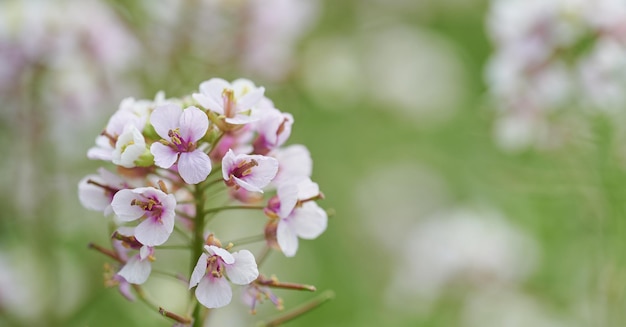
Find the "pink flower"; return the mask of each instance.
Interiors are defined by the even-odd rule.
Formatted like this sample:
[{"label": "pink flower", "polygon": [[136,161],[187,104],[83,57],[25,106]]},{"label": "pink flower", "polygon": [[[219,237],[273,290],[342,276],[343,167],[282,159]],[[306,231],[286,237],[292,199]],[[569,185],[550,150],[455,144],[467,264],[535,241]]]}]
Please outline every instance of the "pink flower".
[{"label": "pink flower", "polygon": [[266,155],[270,151],[280,146],[289,138],[294,120],[292,115],[288,113],[283,113],[276,109],[275,108],[265,109],[262,116],[256,124],[256,129],[259,135],[258,136],[254,143],[254,153]]},{"label": "pink flower", "polygon": [[205,180],[211,170],[211,161],[208,155],[201,150],[197,148],[197,142],[206,134],[209,122],[205,113],[201,110],[192,106],[184,110],[177,104],[166,104],[156,108],[152,114],[150,120],[157,134],[163,138],[160,142],[153,143],[150,150],[154,156],[155,164],[159,167],[168,169],[178,161],[178,170],[180,175],[185,182],[191,184],[196,184]]},{"label": "pink flower", "polygon": [[276,197],[270,199],[266,212],[271,216],[280,218],[278,222],[276,233],[276,239],[279,246],[282,251],[287,257],[291,257],[296,254],[298,247],[298,238],[309,239],[315,239],[324,232],[327,226],[327,215],[325,211],[316,204],[313,200],[320,197],[319,186],[308,178],[302,180],[297,183],[285,183],[278,188]]},{"label": "pink flower", "polygon": [[237,125],[249,123],[258,119],[252,112],[254,107],[263,97],[265,89],[262,87],[256,87],[253,82],[245,79],[237,79],[231,83],[219,78],[213,78],[200,84],[200,93],[194,93],[193,98],[203,107],[225,117],[225,122]]},{"label": "pink flower", "polygon": [[272,151],[269,155],[276,158],[279,163],[279,168],[276,176],[271,183],[276,186],[289,182],[296,182],[301,179],[309,178],[312,174],[313,164],[309,150],[304,145],[296,144],[282,148],[278,148]]},{"label": "pink flower", "polygon": [[96,138],[96,146],[88,150],[87,157],[90,159],[94,159],[110,161],[113,159],[115,146],[119,136],[123,134],[128,125],[133,126],[140,132],[144,129],[149,111],[150,101],[146,100],[136,100],[132,98],[126,98],[121,102],[117,111],[111,116],[103,133]]},{"label": "pink flower", "polygon": [[119,276],[123,277],[126,282],[133,284],[143,284],[148,278],[151,272],[151,262],[154,251],[153,247],[143,245],[140,249],[139,253],[138,253],[127,260],[126,264],[124,265],[118,273]]},{"label": "pink flower", "polygon": [[258,155],[251,155],[241,154],[235,155],[232,150],[228,150],[222,161],[222,166],[223,178],[228,186],[241,187],[252,192],[263,192],[261,189],[268,185],[275,176],[278,170],[278,161],[274,158]]},{"label": "pink flower", "polygon": [[175,221],[175,213],[176,201],[174,195],[165,193],[153,187],[144,187],[140,188],[119,190],[113,198],[111,205],[119,220],[123,222],[133,221],[142,218],[144,219],[135,229],[134,234],[135,238],[142,244],[148,246],[157,246],[166,242],[173,230]]},{"label": "pink flower", "polygon": [[127,184],[122,178],[111,172],[101,167],[98,171],[99,175],[88,175],[79,182],[78,187],[78,193],[81,204],[87,209],[104,212],[105,215],[112,213],[111,202],[115,194],[121,189],[129,188]]},{"label": "pink flower", "polygon": [[218,308],[229,304],[232,298],[232,289],[225,277],[234,284],[241,285],[246,285],[251,283],[258,277],[259,273],[255,259],[251,252],[246,250],[242,250],[231,254],[231,253],[224,249],[213,245],[205,245],[204,250],[206,251],[200,257],[193,271],[189,284],[190,289],[197,285],[195,292],[198,301],[203,305],[209,308]]},{"label": "pink flower", "polygon": [[117,139],[114,150],[112,154],[112,161],[114,164],[122,166],[126,168],[132,168],[138,165],[135,161],[139,160],[141,155],[143,155],[146,150],[146,146],[144,137],[140,131],[133,125],[130,124],[125,126],[124,131]]}]

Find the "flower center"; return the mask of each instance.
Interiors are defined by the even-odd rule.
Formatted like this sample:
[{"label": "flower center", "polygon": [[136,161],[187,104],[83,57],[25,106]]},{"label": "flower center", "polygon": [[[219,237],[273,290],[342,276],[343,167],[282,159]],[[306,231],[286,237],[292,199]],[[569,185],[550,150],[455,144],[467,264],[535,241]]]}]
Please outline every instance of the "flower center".
[{"label": "flower center", "polygon": [[146,215],[160,221],[163,210],[162,204],[154,199],[150,198],[146,200],[148,201],[143,201],[136,199],[131,200],[131,205],[135,205],[141,208],[146,211]]},{"label": "flower center", "polygon": [[175,151],[180,153],[181,152],[191,152],[196,149],[196,145],[192,142],[185,141],[182,137],[180,133],[180,128],[176,128],[168,131],[168,136],[170,139],[170,141],[164,140],[163,139],[159,142],[171,148]]},{"label": "flower center", "polygon": [[215,278],[221,278],[223,275],[223,266],[221,262],[222,261],[220,257],[216,255],[213,255],[207,259],[207,263],[206,274],[211,276]]},{"label": "flower center", "polygon": [[229,118],[233,118],[236,114],[235,110],[236,102],[235,104],[234,91],[231,89],[224,89],[222,93],[222,95],[224,103],[224,115]]},{"label": "flower center", "polygon": [[237,167],[235,168],[231,171],[231,176],[233,176],[239,178],[247,176],[251,174],[252,174],[252,168],[259,165],[257,161],[253,159],[249,160],[251,161],[242,160],[242,161],[238,163]]}]

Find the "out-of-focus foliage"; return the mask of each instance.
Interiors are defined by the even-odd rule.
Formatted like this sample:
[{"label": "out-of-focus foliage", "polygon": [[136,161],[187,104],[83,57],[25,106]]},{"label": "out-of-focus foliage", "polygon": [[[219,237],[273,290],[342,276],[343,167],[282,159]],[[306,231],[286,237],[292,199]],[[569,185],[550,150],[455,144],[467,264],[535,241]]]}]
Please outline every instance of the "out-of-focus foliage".
[{"label": "out-of-focus foliage", "polygon": [[[172,323],[141,303],[130,304],[113,288],[104,288],[102,274],[107,258],[86,248],[89,241],[106,243],[107,220],[80,207],[75,189],[80,178],[100,165],[84,157],[93,140],[124,97],[152,98],[159,89],[172,96],[187,94],[208,77],[247,77],[264,86],[278,108],[293,113],[296,126],[289,143],[306,143],[314,159],[314,179],[328,196],[322,206],[335,209],[327,231],[315,242],[301,242],[298,257],[271,256],[266,264],[280,268],[282,280],[293,279],[335,291],[336,299],[290,323],[294,326],[625,326],[626,284],[626,143],[617,117],[576,112],[559,147],[522,149],[513,154],[501,151],[493,132],[499,109],[489,99],[483,71],[493,51],[485,26],[491,3],[479,0],[344,0],[266,0],[128,1],[114,0],[10,1],[0,2],[0,168],[0,180],[0,326],[168,326]],[[210,326],[247,326],[279,313],[266,302],[255,316],[240,315],[247,310],[237,303],[211,313]],[[157,287],[146,285],[155,300],[173,309],[187,295],[164,279]],[[311,295],[278,290],[288,309],[306,301]],[[245,225],[247,216],[233,216]],[[586,128],[576,128],[582,118]]]}]

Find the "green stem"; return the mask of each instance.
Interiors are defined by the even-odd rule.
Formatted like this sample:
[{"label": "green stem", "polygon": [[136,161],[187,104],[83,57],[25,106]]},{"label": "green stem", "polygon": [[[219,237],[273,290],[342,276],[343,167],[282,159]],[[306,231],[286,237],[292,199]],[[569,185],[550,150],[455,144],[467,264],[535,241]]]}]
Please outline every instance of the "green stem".
[{"label": "green stem", "polygon": [[[196,200],[196,212],[197,214],[194,220],[194,224],[193,237],[191,242],[192,254],[190,265],[189,275],[190,277],[199,257],[201,256],[203,250],[203,246],[205,242],[204,236],[205,220],[204,210],[205,201],[203,193],[203,187],[200,185],[196,185],[194,189],[194,197]],[[202,312],[202,306],[197,304],[196,305],[193,314],[193,327],[199,327],[203,325]],[[194,301],[196,300],[192,297]]]}]

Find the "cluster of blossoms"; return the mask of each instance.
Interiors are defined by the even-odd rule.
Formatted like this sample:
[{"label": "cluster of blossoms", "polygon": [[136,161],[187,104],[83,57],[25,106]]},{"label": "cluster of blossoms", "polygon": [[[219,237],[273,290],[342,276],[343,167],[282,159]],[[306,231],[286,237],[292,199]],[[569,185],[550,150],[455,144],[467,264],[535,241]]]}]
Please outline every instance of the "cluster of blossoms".
[{"label": "cluster of blossoms", "polygon": [[611,112],[619,110],[626,102],[626,97],[623,91],[626,87],[626,2],[618,0],[494,0],[487,21],[488,31],[494,44],[495,52],[486,68],[486,78],[489,90],[502,112],[496,130],[497,139],[506,148],[514,150],[532,145],[551,146],[558,144],[568,131],[568,126],[558,126],[572,118],[563,118],[571,112],[572,107],[596,109]]},{"label": "cluster of blossoms", "polygon": [[[112,251],[92,243],[92,247],[114,258],[119,263],[107,282],[118,285],[125,296],[132,299],[131,284],[141,285],[151,276],[151,263],[157,258],[160,246],[165,246],[175,230],[187,236],[193,262],[197,262],[192,271],[172,273],[189,274],[188,288],[194,288],[197,301],[207,308],[220,308],[231,302],[232,292],[230,284],[246,285],[245,297],[253,309],[258,302],[268,298],[280,308],[283,304],[268,288],[275,287],[312,290],[310,286],[280,282],[275,278],[266,278],[260,274],[255,256],[248,250],[231,251],[232,247],[246,244],[235,241],[224,246],[215,235],[206,230],[207,220],[220,211],[238,209],[256,210],[269,218],[258,238],[252,236],[243,239],[267,242],[266,250],[275,249],[290,257],[297,254],[299,239],[316,239],[327,227],[327,213],[315,203],[323,197],[317,184],[311,181],[312,161],[308,150],[302,145],[283,146],[289,137],[294,121],[292,115],[277,110],[272,101],[264,96],[264,89],[245,79],[229,82],[216,77],[200,84],[198,92],[181,99],[166,99],[161,92],[152,100],[124,99],[96,141],[96,146],[88,150],[88,158],[107,161],[117,166],[116,172],[101,168],[97,174],[87,176],[79,182],[79,198],[86,208],[112,215],[116,228],[112,238]],[[228,201],[237,205],[213,206],[211,199],[227,190]],[[193,320],[171,314],[183,323]],[[265,200],[265,191],[274,195]]]}]

